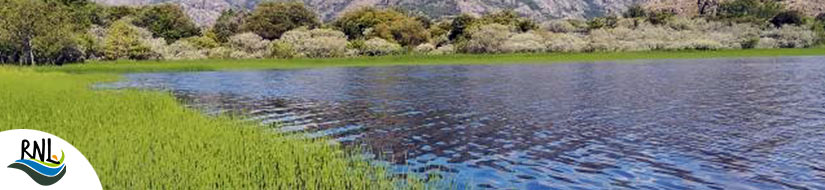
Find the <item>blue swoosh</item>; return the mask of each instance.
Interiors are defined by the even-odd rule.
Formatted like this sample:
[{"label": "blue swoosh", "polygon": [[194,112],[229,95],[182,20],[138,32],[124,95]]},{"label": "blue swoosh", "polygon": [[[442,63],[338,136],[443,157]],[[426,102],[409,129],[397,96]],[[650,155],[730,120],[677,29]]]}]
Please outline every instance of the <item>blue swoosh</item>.
[{"label": "blue swoosh", "polygon": [[33,169],[39,173],[48,176],[54,176],[58,174],[65,166],[65,164],[61,164],[60,167],[55,168],[51,168],[31,160],[27,160],[23,159],[24,160],[19,160],[15,161],[15,162],[23,164]]}]

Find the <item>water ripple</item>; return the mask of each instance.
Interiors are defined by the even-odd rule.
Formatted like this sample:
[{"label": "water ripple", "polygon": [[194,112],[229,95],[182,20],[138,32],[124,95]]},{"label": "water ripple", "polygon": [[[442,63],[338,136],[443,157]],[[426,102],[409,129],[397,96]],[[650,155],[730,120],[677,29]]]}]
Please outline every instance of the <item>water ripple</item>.
[{"label": "water ripple", "polygon": [[380,68],[341,68],[294,70],[129,74],[128,80],[106,86],[170,90],[189,106],[214,114],[237,114],[284,132],[305,134],[309,137],[329,137],[347,145],[362,145],[382,159],[395,164],[397,171],[434,172],[450,175],[467,184],[460,186],[488,189],[825,189],[825,81],[825,57],[787,57],[783,58],[639,61],[646,64],[592,63],[588,64],[384,67]]}]

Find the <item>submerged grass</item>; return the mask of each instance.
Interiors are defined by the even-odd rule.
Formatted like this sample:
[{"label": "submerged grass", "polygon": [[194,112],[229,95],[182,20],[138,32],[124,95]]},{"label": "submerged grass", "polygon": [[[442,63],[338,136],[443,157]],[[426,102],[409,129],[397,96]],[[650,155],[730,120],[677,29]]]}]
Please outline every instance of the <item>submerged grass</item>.
[{"label": "submerged grass", "polygon": [[329,67],[349,67],[415,65],[475,64],[553,63],[564,62],[613,61],[648,59],[679,59],[702,58],[749,57],[796,56],[825,55],[825,47],[804,49],[758,49],[736,50],[702,51],[654,51],[632,52],[579,53],[508,54],[492,55],[476,55],[462,54],[433,56],[417,55],[323,59],[292,59],[288,60],[270,59],[242,60],[198,60],[176,61],[130,61],[96,62],[85,64],[77,64],[58,67],[42,67],[38,69],[48,71],[53,70],[77,73],[103,72],[110,73],[143,72],[186,71],[239,70],[272,69],[291,69]]},{"label": "submerged grass", "polygon": [[371,165],[368,161],[351,157],[348,153],[324,140],[313,140],[288,136],[225,117],[206,117],[196,111],[184,108],[168,93],[130,90],[110,91],[91,90],[90,85],[95,82],[116,80],[118,76],[106,74],[88,74],[80,75],[55,72],[36,72],[27,68],[0,67],[0,131],[21,128],[40,130],[59,136],[76,146],[89,160],[94,167],[105,189],[390,189],[396,187],[384,168]]}]

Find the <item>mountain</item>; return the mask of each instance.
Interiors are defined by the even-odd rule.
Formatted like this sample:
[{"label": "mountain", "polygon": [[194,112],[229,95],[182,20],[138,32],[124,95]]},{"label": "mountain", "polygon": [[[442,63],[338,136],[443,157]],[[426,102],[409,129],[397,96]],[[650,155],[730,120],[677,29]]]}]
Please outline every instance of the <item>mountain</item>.
[{"label": "mountain", "polygon": [[[610,14],[616,14],[622,12],[629,6],[635,4],[640,4],[650,8],[664,10],[671,10],[686,14],[698,14],[699,5],[715,5],[724,0],[301,0],[307,5],[316,11],[323,20],[331,20],[343,12],[365,6],[388,7],[396,7],[426,14],[434,18],[467,13],[476,15],[506,9],[512,9],[524,15],[537,20],[544,20],[562,18],[588,18]],[[110,5],[145,5],[161,3],[175,3],[181,5],[192,18],[200,25],[211,25],[217,18],[222,10],[233,8],[253,9],[257,3],[265,0],[93,0],[99,3]],[[812,15],[823,12],[825,5],[825,0],[782,0],[791,8],[801,10]]]}]

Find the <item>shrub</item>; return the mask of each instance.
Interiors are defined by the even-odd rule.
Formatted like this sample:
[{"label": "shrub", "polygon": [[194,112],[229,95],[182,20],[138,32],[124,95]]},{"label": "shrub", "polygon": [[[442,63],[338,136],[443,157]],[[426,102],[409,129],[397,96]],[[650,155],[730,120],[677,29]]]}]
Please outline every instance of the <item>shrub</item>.
[{"label": "shrub", "polygon": [[393,43],[383,39],[379,38],[373,38],[364,42],[364,49],[361,50],[361,53],[365,55],[375,56],[376,55],[388,55],[397,53],[401,51],[401,47],[399,44]]},{"label": "shrub", "polygon": [[229,58],[234,59],[246,59],[259,58],[259,56],[257,55],[251,54],[241,51],[233,51],[232,53],[231,51]]},{"label": "shrub", "polygon": [[218,41],[221,42],[226,42],[230,36],[237,34],[241,31],[241,27],[246,16],[244,12],[237,11],[233,9],[224,10],[216,21],[212,29],[215,33]]},{"label": "shrub", "polygon": [[429,41],[430,34],[421,22],[412,18],[407,17],[392,22],[382,23],[375,26],[372,35],[367,37],[378,37],[398,42],[401,46],[415,46]]},{"label": "shrub", "polygon": [[320,23],[316,14],[312,11],[306,8],[303,3],[295,2],[285,3],[269,2],[265,2],[259,4],[251,14],[245,18],[242,28],[245,31],[252,32],[268,40],[272,40],[280,37],[284,33],[291,30],[302,27],[314,28],[321,24]]},{"label": "shrub", "polygon": [[803,16],[801,12],[797,11],[785,11],[778,14],[771,19],[770,22],[772,24],[776,27],[782,27],[783,25],[790,24],[799,26],[804,24]]},{"label": "shrub", "polygon": [[624,12],[623,15],[624,18],[640,18],[645,17],[647,16],[647,12],[645,9],[645,8],[638,4],[634,4],[634,5],[629,6],[627,11]]},{"label": "shrub", "polygon": [[344,13],[341,17],[334,21],[332,25],[343,32],[351,39],[361,39],[365,37],[365,31],[368,29],[373,28],[380,24],[384,24],[387,28],[391,23],[409,18],[402,13],[392,9],[379,9],[372,7],[365,7],[357,10]]},{"label": "shrub", "polygon": [[621,18],[623,19],[619,19],[616,24],[616,27],[620,27],[636,29],[637,28],[644,22],[644,20],[637,18]]},{"label": "shrub", "polygon": [[440,55],[451,54],[455,53],[455,47],[451,44],[447,44],[437,48],[429,53],[431,55]]},{"label": "shrub", "polygon": [[215,39],[205,36],[197,36],[195,37],[191,37],[183,39],[183,41],[185,41],[189,44],[199,49],[209,49],[214,48],[219,46],[219,44]]},{"label": "shrub", "polygon": [[223,47],[217,47],[215,48],[209,49],[207,52],[207,57],[211,59],[227,59],[232,58],[231,55],[233,51],[231,48]]},{"label": "shrub", "polygon": [[107,31],[106,37],[104,41],[104,51],[105,59],[111,60],[120,59],[135,59],[139,60],[152,58],[152,52],[149,46],[148,46],[141,41],[141,35],[137,28],[125,20],[120,20],[113,23]]},{"label": "shrub", "polygon": [[717,41],[704,39],[697,39],[699,40],[694,40],[690,41],[686,49],[701,50],[717,50],[725,48],[725,46],[721,43]]},{"label": "shrub", "polygon": [[459,41],[464,40],[468,38],[469,32],[470,27],[477,23],[476,18],[468,14],[461,14],[452,21],[450,34],[449,35],[449,39],[452,41]]},{"label": "shrub", "polygon": [[162,4],[151,6],[146,8],[135,18],[134,23],[137,26],[145,28],[151,31],[154,35],[154,37],[162,37],[167,41],[172,42],[182,38],[199,35],[200,29],[195,24],[183,11],[178,5],[172,4]]},{"label": "shrub", "polygon": [[804,48],[811,47],[817,43],[818,37],[816,33],[806,28],[801,26],[785,25],[778,29],[773,29],[765,32],[764,36],[772,38],[776,40],[778,47],[783,48]]},{"label": "shrub", "polygon": [[558,33],[560,34],[552,34],[545,37],[546,40],[545,45],[548,51],[555,52],[577,52],[584,51],[589,44],[581,37],[575,34]]},{"label": "shrub", "polygon": [[417,46],[414,50],[415,52],[420,53],[428,53],[436,49],[436,46],[433,45],[428,43],[424,43]]},{"label": "shrub", "polygon": [[207,58],[207,51],[199,48],[185,40],[179,40],[172,44],[167,47],[163,55],[164,59],[171,60],[184,60],[199,59],[203,59]]},{"label": "shrub", "polygon": [[539,28],[538,25],[532,20],[527,18],[521,17],[518,13],[513,10],[504,10],[482,16],[477,23],[480,27],[481,25],[498,24],[512,27],[521,32],[525,32]]},{"label": "shrub", "polygon": [[602,17],[594,18],[590,20],[587,22],[588,28],[590,30],[605,28],[614,28],[617,26],[618,18],[614,16],[610,16],[606,17]]},{"label": "shrub", "polygon": [[531,32],[527,32],[529,33],[524,33],[512,35],[510,38],[505,41],[502,47],[502,52],[532,52],[532,53],[545,51],[545,43],[542,36],[536,34]]},{"label": "shrub", "polygon": [[270,52],[270,56],[277,58],[285,58],[283,59],[293,58],[297,56],[297,53],[293,47],[289,44],[284,42],[278,41],[273,41],[271,45]]},{"label": "shrub", "polygon": [[706,20],[700,18],[696,18],[692,19],[687,17],[683,17],[679,16],[681,17],[676,17],[670,20],[666,25],[675,30],[691,30],[696,29],[696,25],[703,23],[701,22],[706,22]]},{"label": "shrub", "polygon": [[83,47],[88,59],[99,59],[104,57],[104,43],[107,33],[107,29],[97,25],[92,25],[86,33],[86,34],[82,36],[84,38]]},{"label": "shrub", "polygon": [[668,11],[659,11],[657,12],[653,12],[649,14],[648,20],[651,24],[658,25],[663,25],[668,23],[676,14],[672,12]]},{"label": "shrub", "polygon": [[779,44],[776,39],[766,37],[760,39],[756,47],[757,48],[765,49],[768,48],[779,48]]},{"label": "shrub", "polygon": [[427,30],[429,20],[422,17],[412,17],[392,9],[378,9],[371,7],[367,7],[346,13],[332,24],[345,33],[351,39],[361,39],[378,37],[399,43],[403,46],[408,46],[413,47],[422,43],[428,42],[430,37],[430,31]]},{"label": "shrub", "polygon": [[470,53],[498,53],[503,52],[502,46],[509,39],[512,34],[509,27],[499,24],[490,24],[482,26],[476,30],[472,31],[470,35],[471,39],[467,43],[462,51]]},{"label": "shrub", "polygon": [[744,49],[750,49],[757,48],[760,42],[760,38],[756,37],[755,37],[748,39],[742,43],[741,48]]},{"label": "shrub", "polygon": [[316,29],[309,31],[302,28],[287,32],[282,37],[274,43],[272,52],[275,56],[283,58],[288,58],[296,56],[300,57],[304,57],[304,56],[313,58],[328,57],[338,57],[342,56],[346,53],[347,43],[347,38],[343,32],[327,29]]},{"label": "shrub", "polygon": [[[232,36],[229,38],[227,43],[229,47],[237,51],[242,52],[246,54],[245,56],[231,56],[234,58],[257,58],[262,57],[267,51],[267,49],[270,45],[270,41],[266,40],[259,36],[250,32],[246,32],[248,33],[243,33]],[[232,55],[241,55],[236,52]]]},{"label": "shrub", "polygon": [[576,27],[571,24],[570,22],[563,20],[552,20],[546,22],[542,24],[545,30],[557,33],[567,33],[576,31]]},{"label": "shrub", "polygon": [[771,18],[784,9],[784,6],[777,1],[769,0],[734,0],[730,1],[721,2],[718,9],[717,18],[726,19],[742,22],[761,22]]}]

